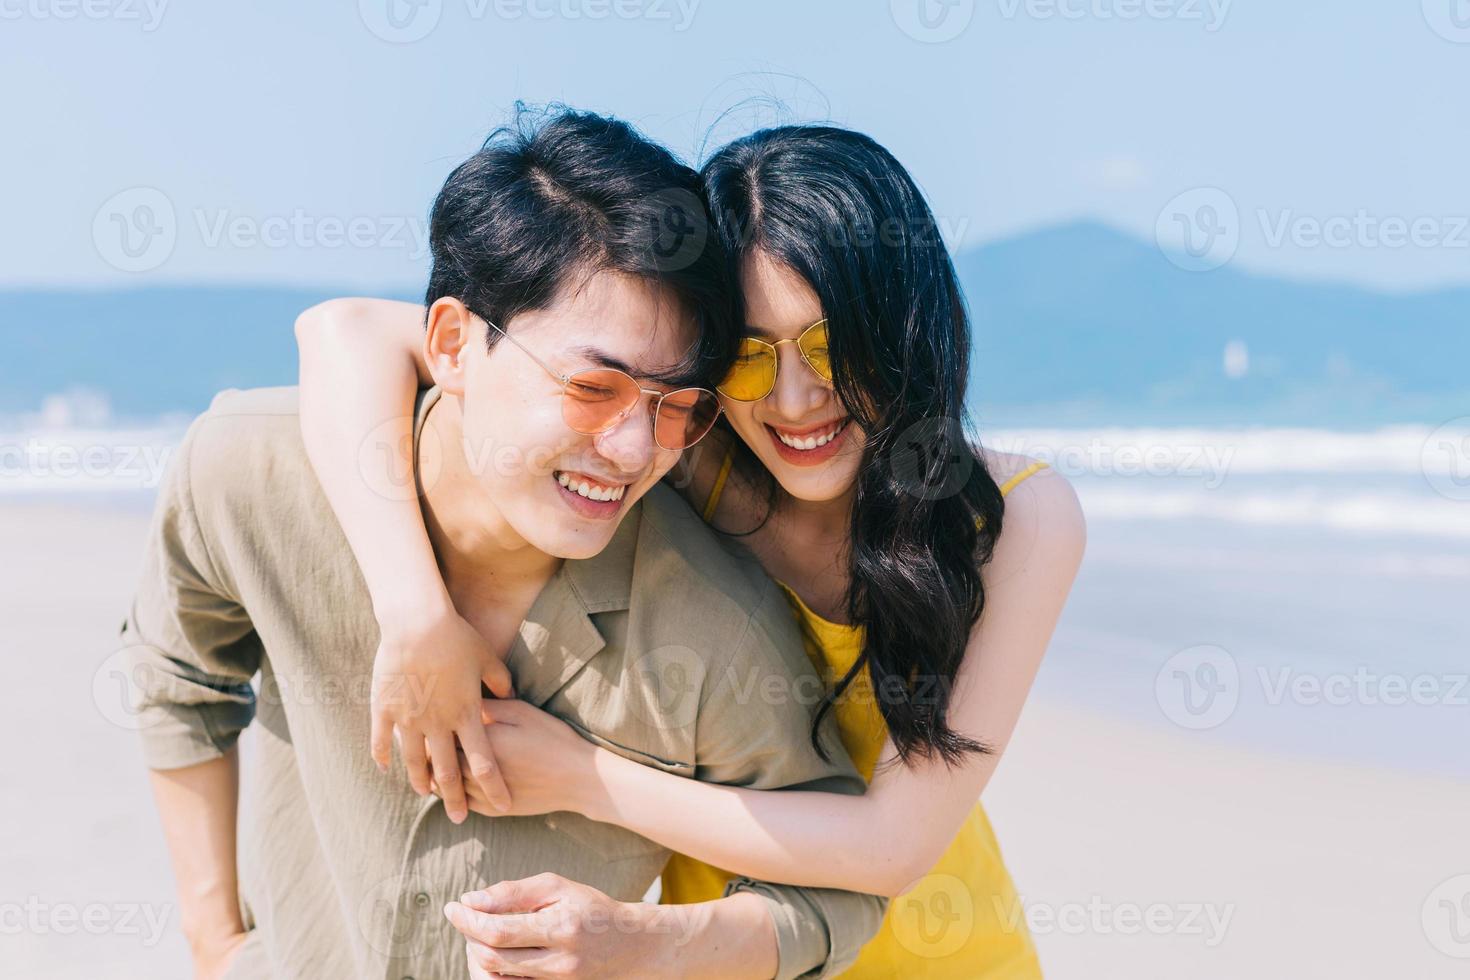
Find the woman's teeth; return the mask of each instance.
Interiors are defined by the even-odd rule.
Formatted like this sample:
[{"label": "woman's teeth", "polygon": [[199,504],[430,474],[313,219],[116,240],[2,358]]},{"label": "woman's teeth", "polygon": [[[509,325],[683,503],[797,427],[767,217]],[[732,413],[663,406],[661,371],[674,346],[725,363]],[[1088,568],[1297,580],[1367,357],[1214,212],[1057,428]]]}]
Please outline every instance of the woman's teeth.
[{"label": "woman's teeth", "polygon": [[837,436],[845,426],[848,420],[844,419],[828,430],[818,434],[801,437],[790,436],[778,429],[773,429],[781,442],[791,448],[804,451],[809,451],[825,445]]},{"label": "woman's teeth", "polygon": [[574,480],[565,473],[557,472],[556,479],[561,486],[591,500],[598,501],[620,501],[624,496],[627,485],[619,485],[615,487],[606,487],[594,484],[590,484],[584,480]]}]

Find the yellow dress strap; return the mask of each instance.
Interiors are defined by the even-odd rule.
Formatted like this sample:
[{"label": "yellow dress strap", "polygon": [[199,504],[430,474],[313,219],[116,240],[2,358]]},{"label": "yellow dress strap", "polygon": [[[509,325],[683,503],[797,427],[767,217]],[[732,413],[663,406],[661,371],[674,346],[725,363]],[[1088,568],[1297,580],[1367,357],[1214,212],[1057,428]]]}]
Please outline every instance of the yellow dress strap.
[{"label": "yellow dress strap", "polygon": [[1025,468],[1008,479],[1000,488],[1002,496],[1007,495],[1011,489],[1032,475],[1048,465],[1045,461],[1035,460]]},{"label": "yellow dress strap", "polygon": [[733,443],[726,451],[719,470],[702,513],[703,520],[707,523],[711,523],[718,506],[719,500],[732,467],[734,456],[734,448]]},{"label": "yellow dress strap", "polygon": [[[1036,460],[1004,482],[999,489],[1004,498],[1016,485],[1048,465],[1045,461]],[[974,522],[977,530],[982,529],[985,525],[984,517],[977,517]]]}]

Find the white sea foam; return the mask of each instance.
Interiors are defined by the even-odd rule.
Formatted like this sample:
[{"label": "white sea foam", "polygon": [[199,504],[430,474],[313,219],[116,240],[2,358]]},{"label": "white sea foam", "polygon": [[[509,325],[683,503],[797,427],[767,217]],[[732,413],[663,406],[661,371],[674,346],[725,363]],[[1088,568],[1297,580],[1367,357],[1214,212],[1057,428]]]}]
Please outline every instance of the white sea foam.
[{"label": "white sea foam", "polygon": [[[1171,520],[1210,519],[1249,525],[1314,528],[1470,540],[1470,420],[1439,426],[1395,426],[1359,433],[1300,428],[1284,429],[1127,428],[1006,430],[987,433],[984,442],[992,448],[1043,458],[1072,479],[1090,519]],[[62,493],[72,491],[148,491],[156,488],[187,425],[187,416],[171,416],[128,425],[109,424],[107,406],[89,394],[69,393],[62,401],[49,401],[44,411],[0,421],[0,493]]]},{"label": "white sea foam", "polygon": [[0,433],[0,492],[43,492],[141,490],[157,489],[183,430],[141,429],[137,430],[78,430],[46,434],[26,433],[16,434]]},{"label": "white sea foam", "polygon": [[116,419],[108,394],[96,389],[78,386],[45,397],[37,411],[0,417],[0,493],[44,494],[78,491],[95,492],[155,490],[190,420],[181,412],[142,420]]},{"label": "white sea foam", "polygon": [[1357,432],[1302,428],[1132,428],[999,430],[985,434],[984,443],[993,449],[1023,454],[1047,461],[1074,482],[1089,517],[1146,520],[1214,519],[1242,524],[1433,536],[1458,539],[1470,538],[1470,416],[1437,425],[1399,425]]},{"label": "white sea foam", "polygon": [[1470,419],[1469,415],[1437,425],[1394,425],[1369,431],[1349,432],[1309,428],[1250,428],[1228,429],[1182,428],[1015,429],[984,432],[983,442],[994,449],[1042,458],[1069,474],[1130,475],[1125,469],[1153,465],[1173,473],[1222,469],[1228,474],[1269,473],[1420,473],[1456,476],[1470,483]]},{"label": "white sea foam", "polygon": [[1470,502],[1446,498],[1425,486],[1421,492],[1390,490],[1347,492],[1333,487],[1307,486],[1248,489],[1178,489],[1136,484],[1117,486],[1104,481],[1078,482],[1078,497],[1088,518],[1144,520],[1208,519],[1262,526],[1317,528],[1343,531],[1410,535],[1462,540],[1470,539]]}]

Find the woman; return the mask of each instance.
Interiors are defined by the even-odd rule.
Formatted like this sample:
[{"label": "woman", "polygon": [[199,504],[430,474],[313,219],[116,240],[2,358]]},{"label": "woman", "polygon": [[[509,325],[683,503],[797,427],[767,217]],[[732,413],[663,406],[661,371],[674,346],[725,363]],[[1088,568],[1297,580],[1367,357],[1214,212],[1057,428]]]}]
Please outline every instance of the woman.
[{"label": "woman", "polygon": [[[814,714],[835,713],[845,748],[871,785],[863,798],[810,792],[771,793],[705,784],[647,769],[585,743],[557,720],[517,701],[487,703],[495,760],[466,758],[472,779],[437,764],[456,731],[476,725],[480,679],[504,686],[496,655],[446,605],[416,503],[375,494],[359,476],[355,450],[370,434],[402,436],[419,381],[422,311],[408,304],[342,299],[307,312],[297,326],[302,352],[302,424],[309,452],[357,553],[383,625],[377,672],[407,675],[436,694],[428,708],[374,704],[374,756],[386,766],[394,727],[402,740],[429,742],[409,776],[423,793],[435,779],[451,815],[460,820],[467,805],[486,813],[570,810],[627,827],[678,852],[663,876],[664,902],[717,898],[730,872],[799,884],[902,895],[847,976],[1030,977],[1040,972],[1017,896],[978,798],[1005,749],[1080,562],[1086,532],[1070,484],[1040,462],[975,449],[958,435],[968,371],[969,328],[952,265],[929,210],[909,175],[889,153],[864,135],[831,127],[785,127],[757,132],[720,150],[702,172],[717,231],[738,263],[748,333],[737,365],[719,386],[725,421],[687,457],[680,489],[716,530],[740,539],[784,587],[814,663],[831,685]],[[514,794],[508,812],[501,776]]]}]

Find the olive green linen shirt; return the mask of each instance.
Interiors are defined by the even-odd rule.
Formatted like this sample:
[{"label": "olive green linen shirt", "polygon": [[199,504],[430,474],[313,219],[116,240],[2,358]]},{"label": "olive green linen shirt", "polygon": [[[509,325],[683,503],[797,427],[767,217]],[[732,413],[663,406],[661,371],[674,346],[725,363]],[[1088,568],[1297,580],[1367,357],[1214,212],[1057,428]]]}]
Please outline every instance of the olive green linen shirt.
[{"label": "olive green linen shirt", "polygon": [[[220,758],[254,721],[240,817],[241,905],[252,933],[231,975],[313,978],[447,978],[467,975],[463,939],[440,913],[446,900],[498,881],[554,872],[628,902],[641,899],[669,857],[668,850],[634,833],[569,813],[449,821],[439,800],[415,795],[400,767],[381,774],[369,755],[369,681],[379,636],[365,582],[303,451],[293,387],[222,392],[185,436],[159,493],[139,589],[124,628],[147,765],[159,770]],[[559,716],[601,746],[643,764],[688,777],[732,785],[861,793],[865,787],[830,727],[822,731],[832,762],[824,762],[809,743],[811,691],[819,689],[788,605],[755,560],[718,540],[671,490],[660,485],[632,507],[607,548],[593,559],[565,562],[536,600],[507,656],[519,696]],[[729,888],[763,895],[777,928],[780,977],[830,976],[849,964],[879,925],[886,901],[872,895],[735,880]],[[432,389],[419,398],[415,436],[439,394]]]}]

